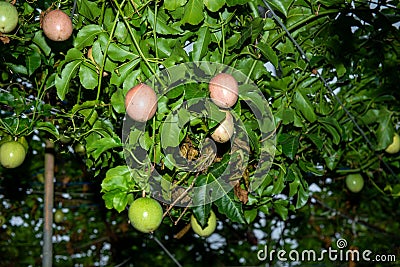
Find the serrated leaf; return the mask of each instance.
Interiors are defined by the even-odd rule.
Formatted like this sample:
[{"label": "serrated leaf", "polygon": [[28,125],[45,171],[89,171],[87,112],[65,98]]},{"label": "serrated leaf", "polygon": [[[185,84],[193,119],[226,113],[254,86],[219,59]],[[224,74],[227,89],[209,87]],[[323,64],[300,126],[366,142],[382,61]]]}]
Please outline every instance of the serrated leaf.
[{"label": "serrated leaf", "polygon": [[293,104],[296,109],[300,111],[303,116],[310,122],[314,122],[317,118],[317,117],[314,111],[314,108],[309,99],[300,91],[296,91],[295,95],[293,99]]},{"label": "serrated leaf", "polygon": [[221,9],[225,4],[225,0],[203,0],[204,4],[207,8],[209,10],[212,12],[215,12]]},{"label": "serrated leaf", "polygon": [[193,61],[200,61],[207,53],[209,49],[208,47],[211,41],[211,34],[209,28],[206,26],[202,27],[198,30],[198,39],[194,42],[193,47],[192,58],[193,56]]},{"label": "serrated leaf", "polygon": [[82,64],[79,69],[79,75],[80,81],[83,87],[87,89],[93,89],[97,87],[98,83],[98,78],[99,76],[96,71],[84,64]]},{"label": "serrated leaf", "polygon": [[226,215],[232,222],[235,222],[245,224],[246,222],[244,216],[242,205],[242,204],[236,201],[235,202],[235,197],[233,192],[232,190],[228,192],[227,192],[219,199],[215,201],[215,205],[218,207],[218,211],[222,214]]},{"label": "serrated leaf", "polygon": [[63,100],[65,99],[65,95],[68,93],[70,81],[74,78],[82,62],[81,60],[76,60],[66,64],[61,73],[61,77],[57,74],[55,81],[55,85],[57,89],[57,94],[60,99]]},{"label": "serrated leaf", "polygon": [[75,39],[74,40],[74,45],[77,49],[81,49],[86,46],[90,46],[92,45],[95,38],[104,31],[101,26],[93,24],[89,24],[91,25],[84,26],[78,33]]},{"label": "serrated leaf", "polygon": [[185,7],[184,15],[181,22],[183,24],[188,23],[192,25],[197,25],[204,19],[203,8],[203,1],[201,0],[189,0]]}]

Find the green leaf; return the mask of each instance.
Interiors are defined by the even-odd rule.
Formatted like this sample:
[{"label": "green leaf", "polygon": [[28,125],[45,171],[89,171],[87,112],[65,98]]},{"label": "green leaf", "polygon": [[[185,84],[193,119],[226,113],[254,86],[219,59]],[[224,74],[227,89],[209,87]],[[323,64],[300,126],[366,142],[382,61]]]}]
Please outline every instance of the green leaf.
[{"label": "green leaf", "polygon": [[128,62],[121,65],[116,69],[114,71],[112,74],[110,82],[115,85],[118,86],[120,86],[126,79],[128,75],[135,71],[135,70],[137,66],[140,62],[140,59],[135,59],[133,60]]},{"label": "green leaf", "polygon": [[314,111],[314,108],[307,96],[303,95],[301,91],[296,91],[293,101],[293,104],[295,108],[301,112],[306,119],[310,122],[314,122],[317,118],[317,117]]},{"label": "green leaf", "polygon": [[55,85],[57,89],[57,94],[60,99],[63,100],[65,99],[65,95],[68,93],[70,81],[74,78],[82,62],[81,60],[76,60],[66,64],[61,73],[61,77],[57,74],[55,81]]},{"label": "green leaf", "polygon": [[80,81],[83,87],[87,89],[94,89],[98,84],[98,77],[99,77],[96,71],[84,64],[80,65],[79,74]]},{"label": "green leaf", "polygon": [[102,190],[101,188],[101,192],[114,191],[112,190],[128,191],[129,189],[129,183],[132,179],[131,178],[131,174],[130,170],[128,166],[118,166],[108,170],[106,173],[106,177],[104,179],[101,184]]},{"label": "green leaf", "polygon": [[117,113],[121,114],[125,113],[126,109],[125,108],[125,100],[124,96],[123,91],[122,89],[117,89],[113,94],[111,97],[111,104],[113,108]]},{"label": "green leaf", "polygon": [[155,29],[157,33],[161,34],[170,35],[170,34],[175,35],[182,33],[182,30],[177,26],[173,26],[170,22],[169,25],[162,15],[164,15],[160,9],[156,18],[155,15],[152,10],[149,7],[147,10],[148,16],[148,20],[151,25],[153,29]]},{"label": "green leaf", "polygon": [[29,76],[33,74],[38,67],[40,67],[41,63],[41,57],[39,53],[35,50],[32,50],[27,54],[25,59],[28,73]]},{"label": "green leaf", "polygon": [[323,5],[328,6],[326,7],[337,5],[344,4],[345,2],[346,1],[338,0],[318,0],[317,2],[321,3]]},{"label": "green leaf", "polygon": [[280,172],[277,179],[274,181],[273,185],[273,189],[271,193],[272,195],[276,195],[281,193],[285,186],[285,181],[284,176],[285,178],[285,172],[281,170],[280,171]]},{"label": "green leaf", "polygon": [[319,118],[318,120],[322,125],[325,130],[330,134],[332,135],[334,144],[339,144],[339,143],[341,139],[341,128],[339,124],[334,118],[330,117],[322,117],[324,118]]},{"label": "green leaf", "polygon": [[126,209],[126,207],[128,203],[128,197],[129,195],[125,192],[119,192],[114,194],[113,203],[113,207],[119,212],[121,212]]},{"label": "green leaf", "polygon": [[232,190],[228,192],[227,192],[219,199],[215,201],[215,205],[218,207],[218,211],[222,214],[226,215],[232,222],[242,223],[242,224],[246,223],[244,216],[242,205],[242,204],[236,201],[235,202],[235,197],[233,192]]},{"label": "green leaf", "polygon": [[33,41],[34,45],[35,44],[43,51],[46,56],[49,56],[51,52],[51,48],[50,47],[47,43],[45,38],[43,35],[43,31],[37,31],[34,36],[32,41]]},{"label": "green leaf", "polygon": [[[199,190],[196,190],[196,194],[194,194],[193,198],[193,202],[197,204],[196,205],[192,210],[198,222],[202,227],[206,226],[210,214],[211,208],[211,203],[209,198],[209,194],[207,184],[208,175],[199,175],[196,181],[196,185]],[[197,186],[199,185],[204,185],[202,186]]]},{"label": "green leaf", "polygon": [[107,53],[111,60],[116,61],[123,62],[127,60],[133,60],[139,57],[139,56],[133,53],[114,43],[111,43],[108,48]]},{"label": "green leaf", "polygon": [[265,43],[261,43],[261,42],[257,44],[257,46],[260,50],[263,56],[267,58],[276,69],[278,69],[278,57],[274,50],[267,44]]},{"label": "green leaf", "polygon": [[179,142],[179,137],[181,129],[179,125],[179,121],[178,116],[179,115],[176,114],[168,116],[162,125],[161,136],[161,145],[164,150],[168,147],[175,147],[179,146],[180,140]]},{"label": "green leaf", "polygon": [[226,0],[227,5],[230,6],[243,5],[248,3],[250,1],[246,0]]},{"label": "green leaf", "polygon": [[377,145],[376,150],[382,150],[387,148],[393,141],[393,137],[395,130],[394,132],[393,124],[390,113],[384,114],[384,112],[381,112],[382,116],[381,115],[380,120],[378,128],[376,133],[377,137],[378,144]]},{"label": "green leaf", "polygon": [[278,143],[281,144],[282,148],[282,152],[288,157],[293,160],[297,152],[299,145],[299,141],[300,135],[295,136],[288,134],[284,133],[284,134],[279,135],[278,139]]},{"label": "green leaf", "polygon": [[101,154],[108,150],[115,148],[121,147],[122,145],[121,141],[118,137],[114,136],[116,137],[106,137],[96,141],[92,143],[87,143],[87,146],[86,146],[88,154],[89,154],[94,157],[95,161],[96,160],[101,156]]},{"label": "green leaf", "polygon": [[86,46],[90,46],[92,45],[95,38],[104,31],[101,26],[93,24],[89,24],[91,25],[84,26],[78,33],[75,39],[74,40],[74,45],[77,49],[81,49]]},{"label": "green leaf", "polygon": [[221,9],[225,4],[225,0],[203,0],[204,5],[212,12],[215,12]]},{"label": "green leaf", "polygon": [[77,2],[78,6],[79,14],[91,20],[93,20],[98,17],[99,17],[101,13],[101,9],[98,7],[96,2],[94,2],[86,0],[80,0]]},{"label": "green leaf", "polygon": [[199,61],[206,55],[209,50],[209,48],[208,47],[211,41],[211,36],[209,28],[206,26],[202,26],[198,31],[198,39],[194,42],[193,47],[192,58],[193,56],[193,61]]},{"label": "green leaf", "polygon": [[289,201],[285,200],[279,199],[281,200],[278,200],[273,203],[273,207],[275,211],[282,219],[282,220],[286,220],[288,217],[288,207],[287,209],[288,202]]},{"label": "green leaf", "polygon": [[164,0],[164,7],[168,10],[172,11],[177,9],[177,8],[182,6],[186,4],[187,0]]},{"label": "green leaf", "polygon": [[188,23],[193,25],[197,25],[204,19],[203,10],[203,1],[201,0],[189,0],[185,7],[184,15],[181,21],[182,24]]},{"label": "green leaf", "polygon": [[280,12],[287,17],[290,6],[293,4],[294,0],[271,0],[268,2]]},{"label": "green leaf", "polygon": [[323,148],[324,142],[317,134],[312,134],[310,133],[306,135],[317,147],[318,150],[321,150]]},{"label": "green leaf", "polygon": [[66,63],[77,60],[79,60],[81,59],[83,55],[81,51],[80,50],[75,48],[70,48],[67,53],[63,62]]},{"label": "green leaf", "polygon": [[51,134],[58,139],[59,133],[57,129],[54,125],[53,123],[49,122],[38,121],[37,123],[36,121],[36,129],[40,131],[45,131]]},{"label": "green leaf", "polygon": [[258,214],[258,210],[256,209],[251,209],[249,210],[245,210],[244,212],[244,216],[247,224],[249,224],[253,222],[256,218]]}]

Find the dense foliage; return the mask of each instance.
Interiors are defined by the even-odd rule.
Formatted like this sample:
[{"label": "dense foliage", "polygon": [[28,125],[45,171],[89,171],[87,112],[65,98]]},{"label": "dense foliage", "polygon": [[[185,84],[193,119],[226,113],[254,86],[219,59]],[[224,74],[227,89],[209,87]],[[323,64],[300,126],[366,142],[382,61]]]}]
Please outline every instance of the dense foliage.
[{"label": "dense foliage", "polygon": [[[399,227],[400,153],[386,153],[399,126],[400,75],[399,1],[277,0],[267,1],[275,14],[260,0],[237,0],[91,1],[85,0],[69,1],[16,1],[15,6],[20,16],[16,30],[0,35],[0,129],[1,143],[25,139],[29,145],[24,163],[15,169],[0,167],[1,202],[0,207],[0,260],[5,266],[40,265],[43,206],[43,168],[44,140],[54,141],[57,161],[55,207],[65,212],[65,218],[55,226],[54,266],[79,264],[86,266],[127,264],[143,266],[176,266],[159,243],[163,243],[177,261],[186,266],[256,265],[279,262],[276,258],[261,261],[257,257],[258,250],[325,249],[338,246],[337,240],[345,239],[349,248],[400,257]],[[226,115],[209,98],[208,81],[219,72],[228,72],[238,80],[240,97],[231,110],[235,123],[235,136],[226,144],[214,144],[209,137]],[[137,232],[128,222],[128,206],[143,194],[160,200],[166,213],[161,226],[153,236]],[[157,113],[146,123],[133,122],[125,115],[125,94],[140,82],[153,87],[158,97]],[[42,12],[57,8],[71,16],[74,29],[71,38],[65,41],[52,41],[45,36],[41,28]],[[206,239],[197,237],[188,227],[192,213],[201,225],[205,225],[212,209],[220,220],[215,233]],[[355,194],[346,187],[346,175],[358,173],[364,178],[364,187]],[[343,259],[339,264],[354,264]],[[326,258],[324,265],[334,264]]]}]

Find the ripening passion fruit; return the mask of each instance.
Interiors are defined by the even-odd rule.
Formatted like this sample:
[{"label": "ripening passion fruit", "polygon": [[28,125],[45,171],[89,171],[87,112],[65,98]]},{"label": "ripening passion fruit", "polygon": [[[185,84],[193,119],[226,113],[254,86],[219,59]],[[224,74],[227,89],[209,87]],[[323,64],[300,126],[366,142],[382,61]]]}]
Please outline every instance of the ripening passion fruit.
[{"label": "ripening passion fruit", "polygon": [[233,118],[230,112],[226,110],[226,116],[224,120],[215,130],[212,134],[211,136],[213,140],[220,143],[224,143],[228,141],[229,141],[232,136],[234,131],[234,127]]},{"label": "ripening passion fruit", "polygon": [[215,214],[211,209],[209,217],[207,221],[207,225],[204,228],[202,227],[201,226],[193,214],[191,217],[191,226],[194,232],[200,236],[203,237],[207,237],[211,235],[215,231],[217,224],[217,219]]},{"label": "ripening passion fruit", "polygon": [[7,2],[1,0],[0,5],[0,32],[3,33],[8,33],[14,30],[16,27],[18,23],[18,12],[15,6]]},{"label": "ripening passion fruit", "polygon": [[157,109],[157,96],[154,90],[149,86],[143,83],[137,85],[130,89],[126,95],[125,99],[125,103],[126,111],[130,118],[136,121],[141,122],[145,122],[153,117]]},{"label": "ripening passion fruit", "polygon": [[42,28],[44,33],[50,40],[55,41],[64,41],[70,38],[73,31],[73,27],[72,22],[70,18],[67,14],[60,10],[52,10],[45,15],[42,21]]},{"label": "ripening passion fruit", "polygon": [[237,102],[238,98],[238,83],[236,79],[232,75],[225,73],[220,73],[215,76],[210,80],[209,85],[210,97],[214,103],[218,106],[222,108],[231,108]]}]

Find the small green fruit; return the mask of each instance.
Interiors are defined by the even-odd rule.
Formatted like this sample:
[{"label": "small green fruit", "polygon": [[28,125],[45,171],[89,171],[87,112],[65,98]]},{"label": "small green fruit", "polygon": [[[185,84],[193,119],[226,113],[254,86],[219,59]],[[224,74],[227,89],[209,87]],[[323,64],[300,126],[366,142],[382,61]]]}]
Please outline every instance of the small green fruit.
[{"label": "small green fruit", "polygon": [[203,237],[208,237],[215,231],[217,223],[215,212],[211,211],[207,223],[206,227],[203,229],[198,222],[194,215],[191,216],[191,226],[194,232],[200,236]]},{"label": "small green fruit", "polygon": [[86,149],[84,145],[80,143],[77,143],[74,147],[74,152],[78,154],[83,156],[84,154],[85,156],[86,150]]},{"label": "small green fruit", "polygon": [[4,1],[0,1],[0,32],[4,33],[8,33],[14,30],[16,27],[18,23],[18,12],[16,8],[16,7],[9,3]]},{"label": "small green fruit", "polygon": [[21,165],[25,159],[26,155],[26,151],[24,146],[20,143],[16,141],[8,141],[10,142],[3,143],[0,147],[0,162],[3,167],[8,168],[15,168]]},{"label": "small green fruit", "polygon": [[388,153],[391,154],[395,154],[399,152],[400,150],[400,137],[396,132],[393,137],[393,142],[384,150]]},{"label": "small green fruit", "polygon": [[0,226],[4,225],[6,222],[6,218],[2,215],[0,215]]},{"label": "small green fruit", "polygon": [[361,191],[364,185],[364,180],[360,173],[359,175],[358,173],[356,174],[351,174],[347,175],[346,180],[346,185],[349,190],[354,193],[357,193]]},{"label": "small green fruit", "polygon": [[54,222],[58,224],[59,223],[61,223],[64,219],[64,212],[63,214],[62,210],[58,209],[54,214]]},{"label": "small green fruit", "polygon": [[134,228],[141,232],[146,233],[150,233],[156,230],[160,225],[162,221],[163,214],[163,210],[160,204],[155,200],[151,198],[145,197],[136,199],[129,208],[128,212],[128,216],[131,223]]}]

